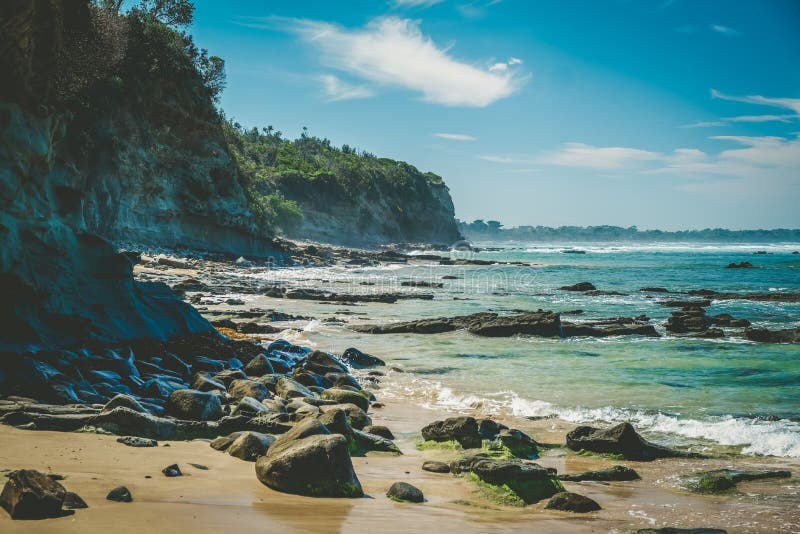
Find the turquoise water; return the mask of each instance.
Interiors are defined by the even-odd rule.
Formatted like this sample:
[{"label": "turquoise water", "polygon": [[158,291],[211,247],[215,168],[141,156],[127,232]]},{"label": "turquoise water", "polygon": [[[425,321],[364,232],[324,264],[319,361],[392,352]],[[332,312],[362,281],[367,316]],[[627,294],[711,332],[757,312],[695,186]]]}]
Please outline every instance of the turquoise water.
[{"label": "turquoise water", "polygon": [[[489,413],[501,412],[522,416],[555,416],[574,422],[610,422],[630,420],[646,431],[674,443],[737,446],[745,453],[800,457],[800,423],[791,419],[800,417],[800,345],[754,344],[735,337],[719,340],[625,337],[601,339],[481,338],[462,332],[433,335],[370,335],[353,333],[346,325],[319,321],[304,326],[303,332],[286,334],[290,339],[339,353],[352,345],[377,355],[407,372],[393,373],[383,386],[383,395],[428,405],[477,409]],[[332,268],[279,270],[253,276],[346,293],[392,291],[434,293],[434,301],[409,300],[391,304],[349,306],[250,298],[252,304],[288,309],[322,319],[334,316],[351,323],[377,323],[488,311],[509,312],[515,310],[584,310],[584,314],[564,318],[571,321],[646,314],[661,333],[671,310],[655,303],[664,296],[638,292],[642,286],[660,286],[672,290],[709,289],[734,292],[800,291],[800,255],[791,254],[800,244],[764,245],[665,244],[638,245],[612,244],[553,246],[483,244],[502,249],[468,255],[473,258],[531,263],[535,266],[442,266],[430,264],[368,268]],[[750,320],[755,327],[784,328],[800,326],[800,304],[741,301],[714,302],[706,311],[710,314],[727,313]],[[589,296],[556,289],[580,281],[590,281],[601,290],[625,293],[613,296]],[[403,280],[422,280],[445,283],[442,289],[400,287]],[[755,269],[725,269],[725,264],[750,260]],[[564,247],[585,250],[587,254],[563,254]],[[444,275],[459,276],[459,280],[441,280]],[[726,328],[729,335],[742,331]],[[753,255],[761,249],[771,254]]]}]

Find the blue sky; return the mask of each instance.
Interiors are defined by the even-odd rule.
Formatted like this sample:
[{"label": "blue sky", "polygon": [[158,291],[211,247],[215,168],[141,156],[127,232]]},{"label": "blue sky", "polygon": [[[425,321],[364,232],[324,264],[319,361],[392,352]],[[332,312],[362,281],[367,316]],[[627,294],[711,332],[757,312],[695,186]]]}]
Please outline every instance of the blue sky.
[{"label": "blue sky", "polygon": [[451,191],[459,219],[497,219],[508,225],[576,225],[609,224],[669,229],[717,227],[743,228],[800,226],[800,1],[613,0],[379,0],[344,2],[229,0],[225,2],[198,2],[192,31],[199,45],[227,61],[228,85],[220,104],[227,114],[246,126],[273,126],[293,138],[307,125],[311,134],[410,163],[443,176]]}]

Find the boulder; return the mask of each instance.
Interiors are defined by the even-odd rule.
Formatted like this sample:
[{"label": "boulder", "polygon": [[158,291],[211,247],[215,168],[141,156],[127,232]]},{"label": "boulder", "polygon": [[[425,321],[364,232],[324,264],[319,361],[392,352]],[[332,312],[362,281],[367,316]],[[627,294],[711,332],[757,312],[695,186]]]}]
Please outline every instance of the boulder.
[{"label": "boulder", "polygon": [[303,365],[304,368],[323,376],[328,373],[347,373],[347,367],[333,355],[320,351],[316,350],[307,356]]},{"label": "boulder", "polygon": [[132,496],[129,490],[124,486],[120,486],[111,490],[108,494],[106,498],[108,500],[118,502],[123,502],[128,503],[133,501]]},{"label": "boulder", "polygon": [[317,395],[306,387],[292,379],[282,377],[278,379],[275,390],[276,395],[284,399],[289,399],[297,397],[314,397]]},{"label": "boulder", "polygon": [[621,423],[609,429],[600,429],[589,426],[580,426],[569,432],[566,437],[567,447],[572,450],[577,451],[585,450],[590,452],[620,455],[627,460],[650,461],[658,458],[677,457],[701,457],[700,455],[679,451],[651,443],[640,436],[630,423]]},{"label": "boulder", "polygon": [[[332,435],[314,435],[300,439],[292,440],[285,446],[273,451],[274,444],[265,456],[260,457],[256,462],[256,474],[260,482],[277,491],[316,497],[363,497],[363,491],[353,468],[348,451],[348,442],[346,438],[337,434]],[[305,421],[317,421],[312,418]]]},{"label": "boulder", "polygon": [[347,438],[351,446],[355,444],[354,429],[351,425],[345,411],[338,408],[336,409],[328,410],[322,413],[317,417],[318,421],[324,425],[331,433],[340,434]]},{"label": "boulder", "polygon": [[343,352],[342,359],[354,369],[363,369],[386,365],[384,361],[372,355],[363,352],[355,348],[348,348]]},{"label": "boulder", "polygon": [[500,460],[485,458],[475,455],[459,469],[461,473],[464,466],[480,480],[494,486],[507,488],[520,500],[526,504],[531,504],[565,490],[549,470],[537,464],[518,460]]},{"label": "boulder", "polygon": [[210,442],[210,446],[216,450],[221,451],[226,451],[231,444],[240,436],[246,432],[244,431],[238,431],[230,434],[226,436],[222,436],[218,437]]},{"label": "boulder", "polygon": [[252,380],[241,379],[232,381],[228,388],[228,394],[235,399],[240,400],[246,397],[250,397],[258,401],[273,398],[267,387],[263,384]]},{"label": "boulder", "polygon": [[393,500],[403,502],[420,503],[424,502],[424,495],[417,487],[405,482],[394,482],[385,495]]},{"label": "boulder", "polygon": [[366,412],[369,408],[370,403],[369,399],[360,393],[351,391],[341,388],[332,388],[324,391],[320,396],[321,399],[328,400],[332,400],[343,404],[350,403],[354,404]]},{"label": "boulder", "polygon": [[194,379],[192,381],[192,388],[196,390],[205,392],[218,391],[227,391],[227,386],[222,382],[213,378],[212,376],[205,372],[199,372],[194,375]]},{"label": "boulder", "polygon": [[62,506],[65,498],[66,490],[61,484],[41,472],[28,469],[22,469],[10,473],[0,496],[0,505],[8,512],[12,519],[42,519],[63,515]]},{"label": "boulder", "polygon": [[402,454],[402,453],[393,441],[380,436],[353,429],[353,436],[359,452],[363,453],[370,452],[388,452],[396,454]]},{"label": "boulder", "polygon": [[244,369],[247,375],[251,377],[259,377],[268,374],[272,374],[276,372],[272,364],[264,354],[260,354],[255,357],[246,365]]},{"label": "boulder", "polygon": [[254,462],[260,457],[266,454],[270,446],[276,441],[276,437],[256,432],[248,431],[242,433],[227,447],[226,452],[230,455],[245,461]]},{"label": "boulder", "polygon": [[482,441],[477,422],[473,417],[465,416],[450,418],[440,421],[435,421],[424,427],[421,431],[422,436],[425,441],[434,441],[438,442],[451,441],[456,441],[461,444],[464,448],[477,448],[481,447]]},{"label": "boulder", "polygon": [[592,499],[575,493],[565,491],[558,493],[551,497],[545,507],[546,509],[550,509],[578,513],[585,513],[600,510],[600,505]]},{"label": "boulder", "polygon": [[535,457],[538,453],[538,445],[536,441],[525,433],[515,429],[501,429],[495,437],[495,442],[499,443],[516,457],[525,459]]},{"label": "boulder", "polygon": [[307,418],[298,422],[289,430],[280,436],[270,448],[270,452],[276,454],[289,447],[295,442],[311,436],[320,435],[328,435],[332,432],[316,418]]},{"label": "boulder", "polygon": [[425,461],[422,466],[422,470],[435,473],[450,473],[450,467],[447,463],[438,461]]},{"label": "boulder", "polygon": [[575,482],[584,481],[631,481],[641,479],[636,471],[626,466],[618,465],[605,469],[574,474],[563,474],[558,476],[558,480]]},{"label": "boulder", "polygon": [[246,374],[240,369],[226,369],[222,371],[217,373],[213,377],[216,381],[221,382],[227,387],[235,380],[241,380],[247,378]]},{"label": "boulder", "polygon": [[745,338],[751,341],[771,343],[800,343],[800,328],[772,330],[761,328],[746,328],[744,332]]},{"label": "boulder", "polygon": [[222,409],[220,400],[218,395],[212,393],[189,389],[183,389],[172,392],[169,397],[165,406],[165,413],[179,419],[205,421],[218,420],[222,415]]}]

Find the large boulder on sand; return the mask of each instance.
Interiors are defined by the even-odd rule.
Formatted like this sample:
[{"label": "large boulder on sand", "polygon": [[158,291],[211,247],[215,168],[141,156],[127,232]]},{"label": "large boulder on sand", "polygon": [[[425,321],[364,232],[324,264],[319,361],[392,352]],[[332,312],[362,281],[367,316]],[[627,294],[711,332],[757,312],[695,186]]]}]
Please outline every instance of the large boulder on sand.
[{"label": "large boulder on sand", "polygon": [[369,399],[362,394],[358,392],[337,388],[332,388],[324,391],[320,396],[322,399],[335,401],[342,404],[350,403],[354,404],[366,412],[369,408],[370,403]]},{"label": "large boulder on sand", "polygon": [[172,392],[169,397],[165,406],[165,413],[178,419],[208,421],[219,419],[222,415],[222,409],[219,397],[215,393],[204,392],[188,389],[183,389]]},{"label": "large boulder on sand", "polygon": [[473,417],[465,416],[450,418],[440,421],[435,421],[424,427],[421,432],[424,440],[440,442],[449,441],[456,441],[461,444],[464,448],[481,448],[482,440],[477,422]]},{"label": "large boulder on sand", "polygon": [[590,452],[620,455],[627,460],[649,461],[657,458],[678,457],[700,457],[700,455],[675,450],[651,443],[640,436],[630,423],[621,423],[609,429],[599,429],[588,426],[579,426],[566,435],[566,443],[568,448],[575,451],[585,450]]},{"label": "large boulder on sand", "polygon": [[600,505],[594,500],[576,493],[568,492],[561,492],[552,496],[544,508],[577,513],[585,513],[600,510]]},{"label": "large boulder on sand", "polygon": [[414,486],[405,482],[395,482],[389,489],[386,495],[391,499],[396,501],[418,503],[422,503],[424,500],[423,492]]},{"label": "large boulder on sand", "polygon": [[[319,434],[288,442],[274,453],[272,448],[256,462],[256,473],[260,482],[277,491],[316,497],[363,497],[363,490],[353,468],[348,451],[348,440],[343,436],[336,434]],[[306,421],[317,421],[312,418]]]},{"label": "large boulder on sand", "polygon": [[256,432],[246,431],[240,434],[234,441],[227,446],[227,451],[230,455],[245,461],[255,461],[260,457],[265,455],[272,444],[276,441],[275,437]]},{"label": "large boulder on sand", "polygon": [[33,470],[25,469],[11,472],[0,496],[0,505],[8,512],[12,519],[41,519],[63,515],[62,507],[66,492],[63,486],[43,473]]}]

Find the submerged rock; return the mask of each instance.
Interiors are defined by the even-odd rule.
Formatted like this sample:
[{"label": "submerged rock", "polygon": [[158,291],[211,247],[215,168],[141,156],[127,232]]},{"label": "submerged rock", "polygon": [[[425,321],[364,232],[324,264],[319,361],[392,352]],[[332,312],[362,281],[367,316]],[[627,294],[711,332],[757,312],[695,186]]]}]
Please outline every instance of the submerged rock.
[{"label": "submerged rock", "polygon": [[689,485],[690,489],[703,493],[717,493],[726,491],[733,488],[740,482],[758,480],[778,478],[787,478],[791,477],[790,471],[780,470],[744,471],[728,469],[714,470],[696,473],[692,475],[693,480]]},{"label": "submerged rock", "polygon": [[588,282],[580,282],[570,286],[563,286],[559,288],[561,290],[578,292],[593,291],[597,289],[592,283]]},{"label": "submerged rock", "polygon": [[420,503],[424,502],[424,495],[417,487],[405,482],[394,482],[385,495],[389,498],[396,501],[416,503]]},{"label": "submerged rock", "polygon": [[626,466],[618,465],[605,469],[574,474],[566,474],[558,475],[558,479],[564,481],[571,481],[575,482],[582,481],[631,481],[641,479],[636,471]]},{"label": "submerged rock", "polygon": [[657,458],[680,457],[702,457],[699,455],[676,450],[654,444],[641,437],[629,423],[622,423],[607,429],[600,429],[589,426],[580,426],[569,432],[566,437],[567,448],[576,451],[586,451],[604,454],[617,454],[628,460],[649,461]]},{"label": "submerged rock", "polygon": [[42,519],[63,515],[62,508],[66,493],[66,489],[59,483],[41,472],[28,469],[22,469],[10,473],[0,496],[0,505],[8,512],[12,519]]},{"label": "submerged rock", "polygon": [[746,328],[744,334],[746,339],[753,341],[771,343],[800,343],[800,328],[776,330],[771,330],[763,328]]},{"label": "submerged rock", "polygon": [[355,348],[348,348],[343,353],[342,358],[347,364],[356,369],[361,369],[387,365],[384,361],[372,355],[363,352]]},{"label": "submerged rock", "polygon": [[561,492],[552,496],[544,508],[577,513],[586,513],[599,510],[601,509],[600,505],[592,499],[572,492]]}]

